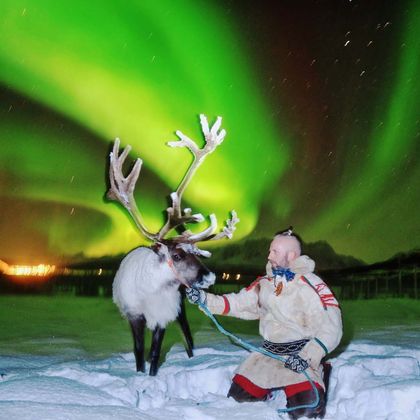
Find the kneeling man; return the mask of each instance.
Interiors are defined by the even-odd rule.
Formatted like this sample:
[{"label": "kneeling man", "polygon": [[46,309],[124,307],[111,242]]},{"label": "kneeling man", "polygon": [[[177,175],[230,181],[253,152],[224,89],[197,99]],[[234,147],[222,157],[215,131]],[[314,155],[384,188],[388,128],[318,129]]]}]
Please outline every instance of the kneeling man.
[{"label": "kneeling man", "polygon": [[228,395],[240,402],[265,400],[272,390],[284,389],[287,399],[287,408],[314,403],[316,396],[310,383],[301,372],[305,370],[318,389],[320,400],[317,407],[300,409],[289,412],[291,418],[296,419],[303,416],[322,418],[325,414],[325,385],[322,359],[339,345],[342,334],[341,312],[337,301],[327,285],[314,272],[315,262],[307,256],[301,254],[301,244],[299,238],[289,229],[276,235],[271,242],[265,276],[259,278],[250,285],[239,292],[222,295],[216,295],[195,289],[187,289],[187,296],[191,303],[205,303],[212,314],[225,315],[251,320],[259,319],[259,331],[264,340],[263,348],[286,359],[286,364],[255,351],[241,364],[234,375]]}]

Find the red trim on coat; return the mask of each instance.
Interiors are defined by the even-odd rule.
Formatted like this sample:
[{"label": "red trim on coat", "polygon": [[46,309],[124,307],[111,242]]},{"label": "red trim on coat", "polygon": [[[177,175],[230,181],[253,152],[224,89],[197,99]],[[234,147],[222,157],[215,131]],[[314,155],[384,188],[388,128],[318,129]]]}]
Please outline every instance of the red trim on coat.
[{"label": "red trim on coat", "polygon": [[260,281],[263,277],[264,276],[259,276],[258,278],[249,285],[246,287],[246,291],[250,291],[251,290],[258,285]]},{"label": "red trim on coat", "polygon": [[230,311],[230,304],[228,298],[224,295],[221,296],[223,297],[225,306],[223,311],[222,314],[223,315],[225,315],[229,313]]},{"label": "red trim on coat", "polygon": [[[296,394],[313,389],[311,383],[308,381],[304,381],[306,382],[303,382],[287,386],[284,389],[287,398],[288,398]],[[319,383],[315,382],[314,381],[315,386],[320,390],[324,390],[323,389]]]},{"label": "red trim on coat", "polygon": [[[321,280],[321,283],[314,286],[305,276],[301,276],[300,279],[310,286],[315,292],[319,297],[324,308],[326,310],[328,306],[338,307],[339,309],[339,305],[334,295],[325,283]],[[324,292],[326,291],[327,293]]]},{"label": "red trim on coat", "polygon": [[248,379],[245,377],[239,374],[235,374],[235,375],[232,380],[232,381],[238,385],[247,392],[253,396],[257,398],[262,398],[266,396],[269,392],[270,390],[262,388],[256,385]]}]

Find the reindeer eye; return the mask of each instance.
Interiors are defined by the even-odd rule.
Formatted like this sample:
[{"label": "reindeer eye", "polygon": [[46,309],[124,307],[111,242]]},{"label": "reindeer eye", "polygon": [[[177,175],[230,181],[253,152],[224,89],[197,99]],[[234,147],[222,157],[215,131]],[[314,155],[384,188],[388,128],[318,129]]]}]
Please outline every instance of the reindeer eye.
[{"label": "reindeer eye", "polygon": [[182,256],[179,254],[174,254],[172,257],[172,259],[176,262],[177,262],[182,260]]}]

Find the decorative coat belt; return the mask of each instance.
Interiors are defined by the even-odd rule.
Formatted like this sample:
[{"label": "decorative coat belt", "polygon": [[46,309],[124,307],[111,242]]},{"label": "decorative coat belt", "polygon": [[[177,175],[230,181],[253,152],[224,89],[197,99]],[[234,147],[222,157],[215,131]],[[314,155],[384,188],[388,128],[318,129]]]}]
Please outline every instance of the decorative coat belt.
[{"label": "decorative coat belt", "polygon": [[301,339],[303,340],[298,340],[290,342],[282,343],[274,343],[267,340],[264,340],[262,348],[273,354],[282,355],[294,355],[298,354],[309,340],[310,339]]}]

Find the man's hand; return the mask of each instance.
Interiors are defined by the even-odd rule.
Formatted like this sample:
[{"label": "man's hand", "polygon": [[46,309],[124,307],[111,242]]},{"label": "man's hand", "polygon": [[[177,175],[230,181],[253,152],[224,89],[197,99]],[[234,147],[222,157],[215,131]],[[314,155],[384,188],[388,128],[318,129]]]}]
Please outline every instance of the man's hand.
[{"label": "man's hand", "polygon": [[322,358],[326,355],[325,346],[321,346],[318,342],[320,341],[316,339],[311,339],[299,353],[299,356],[306,361],[307,361],[311,368],[315,370],[319,368]]},{"label": "man's hand", "polygon": [[287,359],[285,363],[285,367],[297,373],[300,373],[307,369],[309,366],[308,362],[302,358],[298,355],[292,355],[287,358]]},{"label": "man's hand", "polygon": [[206,296],[205,292],[201,289],[191,288],[187,288],[186,291],[186,296],[189,302],[193,304],[204,304],[206,301]]}]

